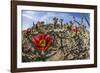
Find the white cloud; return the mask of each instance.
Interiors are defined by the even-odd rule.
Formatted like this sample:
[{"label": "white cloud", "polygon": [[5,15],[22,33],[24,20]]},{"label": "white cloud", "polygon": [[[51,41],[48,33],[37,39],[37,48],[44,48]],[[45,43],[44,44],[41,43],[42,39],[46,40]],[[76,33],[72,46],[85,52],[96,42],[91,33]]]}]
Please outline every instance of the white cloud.
[{"label": "white cloud", "polygon": [[24,30],[25,30],[31,27],[29,24],[24,24],[23,28],[21,29]]},{"label": "white cloud", "polygon": [[36,12],[31,10],[29,11],[24,11],[23,14],[26,14],[32,16],[30,15],[35,15],[36,13]]},{"label": "white cloud", "polygon": [[50,23],[50,20],[48,18],[54,17],[56,15],[53,13],[48,13],[46,14],[39,19],[41,21],[46,21],[47,24],[49,20]]},{"label": "white cloud", "polygon": [[26,12],[22,14],[22,16],[28,18],[28,19],[34,21],[32,22],[37,22],[39,19],[38,15],[37,17],[36,14],[37,13],[30,11],[26,11]]},{"label": "white cloud", "polygon": [[21,16],[27,17],[29,19],[33,20],[33,17],[28,15],[29,14],[24,14]]}]

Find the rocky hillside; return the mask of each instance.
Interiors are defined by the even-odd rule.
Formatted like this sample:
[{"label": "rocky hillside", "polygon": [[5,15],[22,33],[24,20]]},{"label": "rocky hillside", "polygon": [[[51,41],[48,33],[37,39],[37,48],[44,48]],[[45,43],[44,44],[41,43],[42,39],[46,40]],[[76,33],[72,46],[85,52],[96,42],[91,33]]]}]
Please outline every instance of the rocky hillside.
[{"label": "rocky hillside", "polygon": [[[90,57],[89,52],[90,49],[89,45],[90,47],[90,41],[89,43],[90,39],[89,32],[86,28],[85,25],[81,24],[77,26],[76,27],[75,23],[70,23],[72,22],[64,24],[62,19],[61,21],[60,19],[60,23],[58,23],[57,18],[54,18],[54,23],[46,24],[43,22],[37,22],[37,24],[33,24],[33,27],[26,30],[23,30],[22,33],[22,62],[26,62],[43,61],[52,61],[69,60],[74,60],[89,59]],[[44,38],[41,38],[42,37]]]}]

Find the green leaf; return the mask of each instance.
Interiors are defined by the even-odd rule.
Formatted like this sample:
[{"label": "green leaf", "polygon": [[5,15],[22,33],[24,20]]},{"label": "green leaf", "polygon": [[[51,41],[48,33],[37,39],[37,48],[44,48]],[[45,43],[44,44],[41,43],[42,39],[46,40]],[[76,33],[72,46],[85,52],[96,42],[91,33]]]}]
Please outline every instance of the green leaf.
[{"label": "green leaf", "polygon": [[46,49],[45,54],[48,54],[49,52],[49,50],[47,50]]},{"label": "green leaf", "polygon": [[33,54],[40,53],[40,51],[36,49],[32,52],[35,53]]},{"label": "green leaf", "polygon": [[38,57],[40,56],[32,58],[32,61],[43,61],[43,57]]}]

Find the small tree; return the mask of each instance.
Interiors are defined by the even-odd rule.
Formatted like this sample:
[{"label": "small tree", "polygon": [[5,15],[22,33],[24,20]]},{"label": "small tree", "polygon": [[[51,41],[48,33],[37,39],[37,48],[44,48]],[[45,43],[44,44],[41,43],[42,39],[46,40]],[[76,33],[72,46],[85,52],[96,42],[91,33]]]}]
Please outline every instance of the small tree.
[{"label": "small tree", "polygon": [[81,23],[80,23],[82,26],[83,22],[83,17],[81,17]]},{"label": "small tree", "polygon": [[63,25],[63,19],[60,19],[61,27],[62,29]]},{"label": "small tree", "polygon": [[56,17],[53,18],[54,22],[54,27],[56,30],[57,26],[58,18]]}]

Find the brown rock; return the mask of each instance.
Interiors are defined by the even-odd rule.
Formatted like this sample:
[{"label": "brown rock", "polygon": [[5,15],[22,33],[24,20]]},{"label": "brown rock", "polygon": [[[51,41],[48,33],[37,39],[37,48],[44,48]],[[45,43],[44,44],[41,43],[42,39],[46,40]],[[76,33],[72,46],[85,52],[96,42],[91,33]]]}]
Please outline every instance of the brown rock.
[{"label": "brown rock", "polygon": [[46,60],[49,61],[54,61],[63,60],[64,58],[64,53],[60,50],[58,50],[57,53],[48,59]]}]

